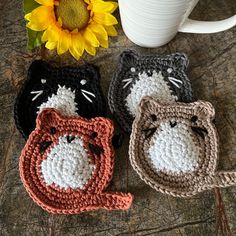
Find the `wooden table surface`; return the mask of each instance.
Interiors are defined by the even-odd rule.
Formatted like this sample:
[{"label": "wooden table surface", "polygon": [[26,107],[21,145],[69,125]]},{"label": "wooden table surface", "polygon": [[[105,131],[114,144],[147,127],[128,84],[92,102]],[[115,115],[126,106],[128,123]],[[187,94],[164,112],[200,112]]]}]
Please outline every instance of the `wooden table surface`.
[{"label": "wooden table surface", "polygon": [[[156,49],[146,49],[136,46],[127,39],[119,25],[119,36],[110,40],[110,48],[106,50],[99,50],[96,57],[86,56],[78,62],[74,60],[68,55],[64,55],[60,58],[53,53],[42,50],[38,50],[33,53],[26,52],[26,35],[21,0],[0,0],[0,9],[0,121],[0,235],[94,235],[98,236],[113,235],[133,235],[142,236],[146,235],[181,236],[236,235],[236,187],[204,192],[188,199],[181,199],[172,197],[156,192],[144,183],[131,168],[128,158],[128,135],[122,147],[117,152],[117,159],[110,190],[128,191],[134,194],[135,199],[130,211],[115,211],[111,212],[102,210],[71,216],[62,216],[50,215],[37,206],[29,197],[22,185],[19,175],[18,164],[20,154],[25,142],[15,127],[13,117],[13,108],[16,95],[26,77],[28,67],[33,60],[42,57],[46,60],[59,65],[77,65],[88,61],[100,66],[103,90],[106,95],[113,72],[116,68],[119,54],[125,49],[133,49],[143,53],[170,53],[178,51],[187,53],[190,59],[190,66],[188,72],[189,77],[192,82],[196,98],[207,100],[213,103],[216,109],[216,125],[218,129],[220,138],[220,159],[219,168],[226,170],[236,169],[236,27],[225,32],[209,35],[178,34],[176,38],[167,45]],[[202,0],[192,14],[193,19],[210,20],[223,19],[236,13],[236,0]]]}]

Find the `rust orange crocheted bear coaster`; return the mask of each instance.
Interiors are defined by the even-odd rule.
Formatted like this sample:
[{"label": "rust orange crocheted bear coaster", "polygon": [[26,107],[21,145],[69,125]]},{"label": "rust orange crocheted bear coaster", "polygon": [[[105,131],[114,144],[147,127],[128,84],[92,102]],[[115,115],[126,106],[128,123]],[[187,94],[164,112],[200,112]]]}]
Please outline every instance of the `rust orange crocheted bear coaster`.
[{"label": "rust orange crocheted bear coaster", "polygon": [[20,176],[25,187],[31,198],[41,207],[50,213],[63,214],[77,214],[81,212],[95,210],[101,208],[111,210],[120,209],[124,210],[129,208],[132,202],[133,197],[130,193],[106,192],[105,189],[109,183],[112,177],[114,162],[114,153],[112,145],[113,127],[112,122],[108,119],[100,117],[89,120],[78,117],[70,117],[62,116],[59,112],[52,108],[43,109],[39,114],[36,121],[36,128],[30,135],[20,157]]},{"label": "rust orange crocheted bear coaster", "polygon": [[151,97],[144,97],[141,102],[133,126],[129,149],[129,154],[132,166],[143,180],[153,188],[161,192],[180,197],[187,197],[215,187],[224,187],[232,185],[236,185],[236,172],[229,172],[217,171],[217,166],[219,151],[218,135],[215,127],[213,123],[215,112],[213,106],[208,102],[199,101],[191,103],[162,104]]}]

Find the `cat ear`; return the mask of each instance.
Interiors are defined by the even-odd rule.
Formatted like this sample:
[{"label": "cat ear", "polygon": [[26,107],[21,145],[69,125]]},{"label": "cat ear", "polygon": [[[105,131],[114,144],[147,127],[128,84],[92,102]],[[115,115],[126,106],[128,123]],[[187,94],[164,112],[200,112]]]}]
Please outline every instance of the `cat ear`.
[{"label": "cat ear", "polygon": [[45,108],[47,109],[43,109],[38,115],[36,121],[36,128],[41,129],[53,126],[53,127],[57,126],[57,125],[61,120],[62,119],[59,113],[56,109],[52,108]]},{"label": "cat ear", "polygon": [[184,70],[184,72],[187,68],[189,64],[189,60],[186,54],[182,53],[174,53],[176,54],[171,54],[170,56],[170,60],[172,65],[171,66],[175,68],[173,69],[180,70]]},{"label": "cat ear", "polygon": [[120,63],[124,66],[129,68],[134,67],[137,63],[139,59],[139,55],[135,52],[130,50],[127,50],[123,52],[120,56]]},{"label": "cat ear", "polygon": [[48,78],[44,77],[49,74],[50,68],[50,66],[45,62],[41,60],[36,60],[31,63],[31,64],[28,71],[28,78],[35,81],[39,81],[44,80],[44,81]]},{"label": "cat ear", "polygon": [[85,67],[87,74],[87,75],[91,75],[91,80],[99,81],[101,78],[99,68],[98,66],[91,64],[86,64]]},{"label": "cat ear", "polygon": [[208,118],[212,120],[213,118],[214,120],[215,114],[215,110],[213,106],[210,102],[202,101],[198,101],[194,103],[194,107],[195,113],[203,119],[204,119]]}]

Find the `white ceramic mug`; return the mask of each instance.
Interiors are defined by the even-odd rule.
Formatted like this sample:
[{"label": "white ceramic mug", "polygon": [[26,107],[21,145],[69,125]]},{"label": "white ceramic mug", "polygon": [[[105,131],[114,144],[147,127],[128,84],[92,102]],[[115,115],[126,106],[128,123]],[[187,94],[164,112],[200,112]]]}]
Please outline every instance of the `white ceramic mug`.
[{"label": "white ceramic mug", "polygon": [[191,20],[188,17],[199,0],[118,0],[122,25],[124,31],[128,38],[136,44],[145,47],[156,47],[161,46],[167,43],[175,36],[177,32],[198,33],[214,33],[226,30],[236,25],[236,15],[225,20],[211,22]]}]

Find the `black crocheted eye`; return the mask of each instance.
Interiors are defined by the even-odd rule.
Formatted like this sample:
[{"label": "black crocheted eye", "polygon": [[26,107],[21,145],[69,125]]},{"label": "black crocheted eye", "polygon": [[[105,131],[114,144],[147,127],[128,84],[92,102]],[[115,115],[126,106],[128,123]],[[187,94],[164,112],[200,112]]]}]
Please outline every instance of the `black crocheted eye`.
[{"label": "black crocheted eye", "polygon": [[151,118],[153,122],[154,120],[154,122],[157,121],[157,116],[155,114],[151,114]]},{"label": "black crocheted eye", "polygon": [[198,117],[196,116],[192,116],[191,118],[191,122],[196,122],[198,119]]},{"label": "black crocheted eye", "polygon": [[55,134],[56,132],[56,128],[55,127],[51,127],[50,130],[50,134]]},{"label": "black crocheted eye", "polygon": [[96,138],[98,134],[96,133],[98,132],[94,132],[89,136],[93,139]]}]

